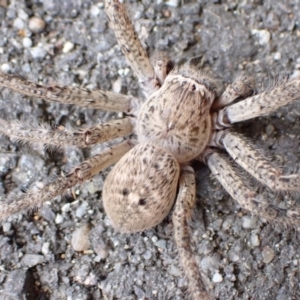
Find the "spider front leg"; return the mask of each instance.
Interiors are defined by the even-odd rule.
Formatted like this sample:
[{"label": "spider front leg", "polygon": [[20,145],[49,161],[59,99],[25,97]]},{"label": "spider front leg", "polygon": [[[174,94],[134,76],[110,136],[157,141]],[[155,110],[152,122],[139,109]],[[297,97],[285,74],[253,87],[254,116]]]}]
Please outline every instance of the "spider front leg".
[{"label": "spider front leg", "polygon": [[101,143],[131,134],[133,131],[133,125],[129,118],[123,118],[125,119],[113,120],[107,123],[75,130],[59,129],[51,129],[46,124],[42,125],[33,124],[33,125],[19,122],[10,122],[0,119],[0,133],[11,138],[32,143],[46,145],[54,145],[60,147],[68,146],[87,147],[99,143]]},{"label": "spider front leg", "polygon": [[179,190],[172,219],[174,227],[174,237],[177,245],[181,263],[188,282],[189,291],[193,299],[212,300],[212,296],[210,296],[200,271],[191,247],[190,230],[188,223],[191,217],[192,211],[195,205],[196,198],[195,197],[195,177],[194,170],[189,166],[185,166],[182,170],[179,182]]},{"label": "spider front leg", "polygon": [[86,108],[98,109],[103,110],[119,112],[135,113],[137,108],[139,105],[139,100],[131,96],[124,95],[107,91],[97,90],[90,90],[74,87],[66,87],[58,85],[43,85],[35,83],[14,75],[2,74],[0,72],[0,87],[5,87],[24,95],[40,98],[49,102],[58,102],[64,104],[72,104]]},{"label": "spider front leg", "polygon": [[265,200],[258,196],[249,188],[246,185],[237,174],[232,165],[218,153],[211,149],[207,149],[202,155],[202,160],[205,161],[212,172],[213,176],[216,177],[225,189],[231,196],[234,199],[245,209],[272,222],[280,222],[281,224],[299,227],[300,225],[300,209],[283,209],[275,205],[269,203]]},{"label": "spider front leg", "polygon": [[273,190],[292,191],[300,191],[300,175],[296,174],[284,175],[280,169],[275,167],[252,146],[250,142],[246,140],[238,134],[230,131],[231,130],[222,130],[214,133],[212,137],[212,145],[225,148],[228,153],[234,160],[238,164],[259,181]]},{"label": "spider front leg", "polygon": [[230,104],[239,98],[244,99],[249,96],[250,96],[254,93],[255,87],[255,83],[254,78],[245,75],[241,75],[236,78],[233,82],[233,83],[228,85],[222,95],[216,100],[214,102],[212,106],[213,109],[219,109],[224,107]]},{"label": "spider front leg", "polygon": [[294,79],[289,81],[283,81],[270,88],[263,92],[253,96],[234,104],[228,106],[222,109],[214,115],[216,126],[216,128],[226,127],[230,127],[232,124],[268,114],[274,111],[280,107],[284,106],[293,101],[300,98],[300,78],[298,77]]},{"label": "spider front leg", "polygon": [[88,159],[75,168],[74,170],[65,176],[61,176],[53,182],[51,182],[46,185],[38,192],[30,190],[24,194],[24,196],[20,197],[9,203],[2,201],[0,207],[0,221],[5,219],[14,214],[40,206],[47,201],[49,201],[58,196],[61,195],[68,189],[91,178],[102,170],[117,162],[121,157],[133,147],[133,141],[127,141],[113,147],[107,149],[101,153],[94,156]]},{"label": "spider front leg", "polygon": [[[127,59],[136,76],[137,76],[146,97],[148,97],[156,91],[160,87],[160,83],[151,64],[146,51],[141,44],[135,31],[131,21],[127,13],[125,6],[117,0],[105,0],[105,6],[106,12],[108,16],[110,24],[114,32],[117,39],[119,45]],[[163,64],[163,67],[166,68],[168,64]],[[162,75],[164,72],[161,72]]]}]

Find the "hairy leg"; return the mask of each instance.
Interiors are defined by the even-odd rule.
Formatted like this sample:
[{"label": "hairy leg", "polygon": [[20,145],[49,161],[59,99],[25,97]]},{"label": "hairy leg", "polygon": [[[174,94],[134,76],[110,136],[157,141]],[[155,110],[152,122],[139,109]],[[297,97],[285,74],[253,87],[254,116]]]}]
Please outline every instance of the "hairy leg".
[{"label": "hairy leg", "polygon": [[79,165],[71,172],[65,176],[62,176],[44,186],[39,192],[30,190],[24,194],[24,196],[20,197],[9,203],[2,201],[0,207],[0,221],[5,219],[14,214],[40,206],[47,201],[51,200],[56,197],[63,194],[68,189],[78,184],[90,179],[104,169],[118,161],[121,157],[133,147],[133,141],[127,141],[106,150],[88,159]]},{"label": "hairy leg", "polygon": [[245,139],[238,134],[234,133],[229,130],[225,130],[223,131],[215,132],[212,137],[213,145],[224,148],[234,160],[237,163],[259,181],[273,190],[296,191],[300,190],[300,178],[299,174],[283,175],[281,170],[275,167]]},{"label": "hairy leg", "polygon": [[140,102],[134,97],[101,90],[89,90],[81,88],[71,87],[67,87],[56,85],[42,85],[35,83],[14,75],[2,74],[0,72],[0,87],[5,87],[15,91],[23,95],[35,97],[51,102],[57,102],[65,104],[72,104],[83,107],[88,108],[96,109],[119,112],[126,112],[130,113],[135,111]]},{"label": "hairy leg", "polygon": [[11,138],[36,144],[55,145],[60,147],[69,146],[87,147],[94,144],[101,143],[131,134],[133,130],[132,124],[129,118],[123,118],[125,119],[113,120],[107,123],[85,128],[78,129],[73,131],[65,129],[52,129],[45,125],[34,125],[13,121],[10,122],[0,119],[0,133]]},{"label": "hairy leg", "polygon": [[233,82],[233,83],[228,85],[222,95],[213,103],[212,108],[215,109],[219,109],[224,107],[230,104],[234,101],[240,98],[244,99],[250,96],[254,93],[255,86],[255,82],[253,78],[249,76],[241,75],[236,78]]},{"label": "hairy leg", "polygon": [[154,69],[151,64],[146,51],[141,44],[135,31],[131,21],[127,13],[125,6],[117,0],[105,0],[105,7],[112,29],[113,29],[119,45],[127,59],[131,67],[138,78],[140,84],[144,91],[146,97],[150,96],[154,92],[160,87],[159,81],[156,77]]},{"label": "hairy leg", "polygon": [[290,209],[283,209],[275,205],[271,204],[257,196],[250,188],[248,188],[238,175],[231,164],[218,153],[211,150],[207,150],[202,156],[209,167],[213,174],[219,181],[225,189],[231,196],[234,199],[239,203],[241,207],[248,210],[252,213],[262,217],[272,222],[278,222],[284,225],[299,227],[300,225],[300,208]]},{"label": "hairy leg", "polygon": [[300,98],[300,79],[299,77],[289,81],[283,81],[272,87],[263,92],[253,96],[234,104],[228,106],[224,108],[217,113],[215,117],[216,121],[219,126],[229,127],[231,124],[251,119],[257,117],[261,116],[266,115],[287,104],[295,100]]},{"label": "hairy leg", "polygon": [[173,215],[174,235],[183,269],[188,281],[189,291],[193,299],[212,300],[207,289],[202,276],[191,248],[190,233],[190,229],[188,223],[191,217],[192,211],[195,205],[195,176],[194,171],[191,167],[187,166],[183,168],[179,183],[179,190],[175,205],[175,209]]}]

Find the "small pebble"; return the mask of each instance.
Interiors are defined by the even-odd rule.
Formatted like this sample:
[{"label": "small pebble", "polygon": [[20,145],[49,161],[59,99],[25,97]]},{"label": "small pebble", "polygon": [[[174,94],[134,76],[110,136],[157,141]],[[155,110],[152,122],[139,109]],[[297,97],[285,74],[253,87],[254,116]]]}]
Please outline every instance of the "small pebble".
[{"label": "small pebble", "polygon": [[260,242],[257,234],[253,233],[252,235],[251,233],[250,239],[251,245],[255,247],[259,246],[260,244]]},{"label": "small pebble", "polygon": [[32,40],[30,38],[26,37],[24,39],[23,37],[22,43],[25,49],[26,48],[30,48],[32,45]]},{"label": "small pebble", "polygon": [[234,221],[233,218],[229,217],[225,219],[222,225],[222,229],[225,230],[227,230],[231,228]]},{"label": "small pebble", "polygon": [[172,7],[176,8],[176,6],[177,8],[179,4],[179,0],[169,0],[165,2],[166,5]]},{"label": "small pebble", "polygon": [[258,39],[258,41],[261,46],[264,46],[268,44],[270,40],[271,36],[270,32],[269,31],[264,29],[263,30],[259,30],[256,29],[252,30],[252,34],[256,35]]},{"label": "small pebble", "polygon": [[9,232],[11,228],[11,223],[7,222],[5,222],[4,224],[3,222],[2,228],[4,233]]},{"label": "small pebble", "polygon": [[276,52],[274,55],[274,60],[280,60],[281,58],[282,57],[280,52]]},{"label": "small pebble", "polygon": [[273,132],[274,132],[275,128],[272,124],[268,124],[266,128],[266,132],[269,137]]},{"label": "small pebble", "polygon": [[[104,245],[97,245],[94,250],[97,255],[97,257],[99,257],[101,259],[106,259],[108,256],[109,252],[106,246]],[[126,257],[127,259],[127,256]]]},{"label": "small pebble", "polygon": [[71,244],[72,246],[75,251],[84,251],[89,249],[90,247],[89,237],[90,227],[88,224],[85,224],[79,228],[77,228],[74,232],[72,236]]},{"label": "small pebble", "polygon": [[85,216],[83,215],[85,215],[87,210],[88,204],[87,202],[83,202],[76,210],[76,214],[75,212],[77,218],[81,218]]},{"label": "small pebble", "polygon": [[62,215],[58,214],[57,214],[55,219],[55,223],[58,224],[64,223],[63,222],[64,219]]},{"label": "small pebble", "polygon": [[242,227],[245,229],[253,229],[257,227],[257,218],[255,217],[248,216],[244,216],[242,219]]},{"label": "small pebble", "polygon": [[71,42],[68,41],[66,42],[65,43],[62,50],[63,53],[69,53],[70,51],[74,49],[74,44]]},{"label": "small pebble", "polygon": [[65,213],[69,212],[70,210],[70,205],[71,207],[70,203],[67,203],[63,205],[61,209],[62,212]]},{"label": "small pebble", "polygon": [[42,246],[42,249],[41,250],[44,255],[47,255],[49,252],[50,243],[48,242],[44,242]]},{"label": "small pebble", "polygon": [[120,93],[122,88],[122,81],[121,77],[118,77],[118,79],[112,83],[112,88],[113,92],[118,93]]},{"label": "small pebble", "polygon": [[142,255],[145,260],[147,260],[151,259],[152,255],[151,251],[149,250],[148,250]]},{"label": "small pebble", "polygon": [[157,241],[156,244],[157,247],[165,250],[167,249],[167,245],[166,240],[161,239]]},{"label": "small pebble", "polygon": [[25,28],[25,24],[23,20],[19,18],[16,18],[13,23],[13,27],[18,30],[24,29]]},{"label": "small pebble", "polygon": [[98,16],[101,10],[100,9],[98,6],[99,5],[92,5],[90,11],[91,16],[96,17]]},{"label": "small pebble", "polygon": [[223,280],[223,278],[221,274],[217,272],[217,273],[214,274],[212,280],[213,282],[218,283],[222,282]]},{"label": "small pebble", "polygon": [[22,265],[26,266],[27,267],[31,267],[35,266],[44,262],[44,257],[43,255],[31,254],[25,254],[22,258]]},{"label": "small pebble", "polygon": [[153,235],[152,240],[155,244],[158,240],[159,239],[155,236],[154,237]]},{"label": "small pebble", "polygon": [[46,24],[44,20],[38,17],[33,17],[31,18],[30,18],[28,26],[30,30],[34,33],[38,33],[43,31],[45,28]]},{"label": "small pebble", "polygon": [[36,59],[41,59],[45,58],[46,54],[47,56],[47,52],[46,50],[42,48],[37,46],[37,47],[30,48],[30,52],[33,58]]},{"label": "small pebble", "polygon": [[274,259],[275,255],[275,253],[273,249],[272,249],[268,246],[264,247],[264,248],[262,252],[263,262],[267,264],[268,264]]},{"label": "small pebble", "polygon": [[21,19],[26,21],[28,19],[28,15],[23,9],[19,9],[18,12],[18,17]]},{"label": "small pebble", "polygon": [[297,266],[298,265],[298,261],[299,260],[295,259],[293,261],[294,266]]}]

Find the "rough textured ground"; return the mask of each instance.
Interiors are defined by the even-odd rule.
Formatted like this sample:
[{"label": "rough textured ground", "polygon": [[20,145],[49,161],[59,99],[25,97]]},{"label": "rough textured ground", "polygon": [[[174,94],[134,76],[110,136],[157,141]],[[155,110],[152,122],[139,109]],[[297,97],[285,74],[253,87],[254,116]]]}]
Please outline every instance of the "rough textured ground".
[{"label": "rough textured ground", "polygon": [[[186,299],[186,282],[181,273],[172,234],[172,225],[170,217],[156,228],[140,234],[126,235],[116,233],[111,227],[102,207],[101,193],[106,171],[93,180],[74,190],[75,198],[71,194],[48,204],[39,211],[10,218],[0,228],[0,299],[174,299]],[[240,72],[246,72],[255,77],[259,88],[267,87],[277,79],[299,74],[300,66],[300,1],[173,1],[144,1],[130,1],[130,9],[141,37],[151,54],[155,48],[168,51],[176,63],[198,55],[205,69],[226,85]],[[18,74],[35,81],[107,89],[139,95],[138,85],[118,47],[112,32],[108,27],[102,2],[86,0],[46,1],[0,0],[0,70]],[[244,211],[232,200],[219,184],[210,178],[208,168],[196,164],[198,185],[198,203],[193,222],[193,239],[199,264],[205,272],[217,299],[269,299],[283,300],[300,298],[299,282],[300,278],[299,269],[300,237],[297,230],[268,224]],[[0,137],[0,195],[4,197],[8,193],[18,194],[35,182],[41,183],[53,175],[68,171],[81,160],[104,148],[101,146],[83,151],[76,149],[45,151],[39,147],[29,148]],[[253,120],[236,127],[259,147],[263,148],[288,171],[299,171],[300,108],[295,103],[266,117]],[[27,99],[3,89],[0,93],[0,117],[10,119],[36,120],[56,125],[74,126],[100,122],[109,118],[110,114],[79,108],[47,103],[34,99]],[[298,196],[277,195],[267,190],[260,190],[270,201],[285,201],[290,205],[300,200]],[[75,251],[71,242],[72,235],[77,228],[82,229],[76,245],[83,245],[85,236],[89,236],[90,245],[86,251]],[[46,28],[39,33],[30,31],[28,17],[37,16],[46,21]]]}]

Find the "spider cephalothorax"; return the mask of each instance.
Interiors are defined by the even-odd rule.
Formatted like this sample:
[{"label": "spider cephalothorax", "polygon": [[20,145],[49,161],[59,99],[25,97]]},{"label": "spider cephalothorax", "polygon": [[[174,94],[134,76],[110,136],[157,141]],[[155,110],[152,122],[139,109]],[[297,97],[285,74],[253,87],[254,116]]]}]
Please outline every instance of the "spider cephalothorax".
[{"label": "spider cephalothorax", "polygon": [[85,147],[117,138],[125,137],[124,141],[88,159],[76,167],[70,173],[47,184],[38,192],[30,190],[22,197],[10,203],[2,202],[0,208],[0,221],[15,213],[38,206],[62,194],[68,189],[91,178],[105,168],[116,163],[106,180],[103,189],[104,207],[114,226],[117,230],[130,233],[145,230],[159,224],[174,207],[173,217],[174,235],[184,272],[188,281],[189,291],[193,299],[208,299],[212,298],[202,278],[201,272],[191,248],[188,222],[195,204],[195,177],[193,169],[189,164],[193,159],[205,162],[230,195],[244,208],[268,220],[296,226],[300,226],[300,211],[298,207],[282,209],[275,204],[257,198],[254,192],[245,185],[230,162],[220,153],[219,149],[226,151],[237,164],[263,184],[273,189],[287,191],[299,191],[300,179],[298,174],[284,175],[279,168],[273,166],[246,140],[230,128],[235,123],[267,114],[291,102],[300,97],[300,82],[299,78],[283,82],[257,95],[253,95],[253,79],[244,76],[238,77],[219,97],[215,81],[204,75],[190,62],[170,70],[170,64],[166,55],[160,53],[152,58],[152,64],[136,35],[123,5],[116,0],[106,0],[105,5],[107,14],[120,46],[137,77],[144,93],[145,99],[99,90],[95,91],[57,86],[42,86],[11,75],[0,74],[0,86],[9,88],[25,95],[39,97],[47,101],[53,101],[97,109],[127,113],[125,118],[75,131],[64,129],[56,130],[27,127],[21,123],[11,122],[0,119],[0,133],[24,141],[61,146],[75,145],[81,147]]}]

